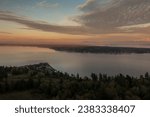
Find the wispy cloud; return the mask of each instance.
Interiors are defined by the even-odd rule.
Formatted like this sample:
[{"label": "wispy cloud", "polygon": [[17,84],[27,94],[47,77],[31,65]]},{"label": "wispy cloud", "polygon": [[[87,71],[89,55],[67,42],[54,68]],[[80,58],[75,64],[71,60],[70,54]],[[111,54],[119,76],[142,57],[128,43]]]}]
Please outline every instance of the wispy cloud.
[{"label": "wispy cloud", "polygon": [[88,34],[89,32],[85,27],[77,26],[66,26],[52,25],[42,21],[35,21],[28,19],[24,17],[18,16],[12,13],[4,12],[5,11],[0,11],[0,20],[9,21],[21,24],[27,26],[28,28],[32,28],[32,29],[45,31],[50,32],[66,33],[67,34],[79,34],[77,35],[84,34]]},{"label": "wispy cloud", "polygon": [[[0,20],[2,20],[14,22],[27,26],[27,28],[30,28],[35,30],[39,30],[51,32],[55,32],[62,33],[80,35],[95,34],[116,33],[145,33],[149,34],[150,32],[150,25],[145,26],[145,25],[150,23],[150,1],[148,0],[87,0],[86,2],[78,7],[78,9],[82,11],[82,14],[81,14],[77,16],[73,16],[72,20],[80,24],[81,25],[75,26],[66,26],[54,25],[44,22],[36,21],[16,15],[15,14],[10,12],[0,11]],[[38,6],[45,7],[43,6],[48,7],[57,6],[57,4],[49,4],[45,1],[38,3]]]},{"label": "wispy cloud", "polygon": [[49,3],[49,2],[45,0],[43,1],[37,2],[36,5],[37,7],[46,8],[55,8],[59,7],[60,4],[58,3]]},{"label": "wispy cloud", "polygon": [[134,25],[124,26],[118,27],[119,29],[127,32],[134,33],[132,32],[141,33],[145,33],[150,34],[150,23],[145,23],[147,24],[142,24]]},{"label": "wispy cloud", "polygon": [[6,32],[0,31],[0,34],[13,34],[9,32]]},{"label": "wispy cloud", "polygon": [[[100,0],[87,0],[86,2],[78,7],[83,13],[80,15],[74,18],[74,22],[75,21],[82,24],[82,25],[93,28],[93,30],[99,30],[99,33],[103,32],[109,32],[111,31],[113,32],[120,31],[116,28],[123,26],[128,26],[141,24],[150,23],[150,1],[148,0],[107,0],[104,2],[103,2]],[[122,29],[121,31],[123,31]]]}]

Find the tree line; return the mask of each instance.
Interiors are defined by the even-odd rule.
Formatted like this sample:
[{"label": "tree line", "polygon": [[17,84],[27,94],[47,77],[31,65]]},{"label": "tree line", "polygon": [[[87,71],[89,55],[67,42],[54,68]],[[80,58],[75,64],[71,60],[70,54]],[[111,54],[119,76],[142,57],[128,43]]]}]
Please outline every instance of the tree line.
[{"label": "tree line", "polygon": [[0,99],[57,99],[62,100],[70,99],[77,100],[75,99],[88,100],[115,100],[136,99],[145,100],[150,99],[150,76],[148,72],[143,75],[139,77],[135,77],[127,75],[120,74],[113,76],[108,76],[107,74],[103,74],[99,73],[100,74],[91,73],[91,77],[82,77],[78,74],[75,75],[73,74],[64,73],[56,70],[54,70],[47,68],[48,65],[44,66],[46,65],[40,64],[42,65],[35,65],[20,67],[7,67],[1,66],[0,69]]}]

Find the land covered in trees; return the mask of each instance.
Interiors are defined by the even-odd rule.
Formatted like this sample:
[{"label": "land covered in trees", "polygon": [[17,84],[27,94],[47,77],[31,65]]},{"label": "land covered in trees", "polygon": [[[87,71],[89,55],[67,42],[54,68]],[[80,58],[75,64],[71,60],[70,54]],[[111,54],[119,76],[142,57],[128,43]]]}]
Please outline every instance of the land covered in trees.
[{"label": "land covered in trees", "polygon": [[107,74],[96,74],[92,73],[90,77],[80,77],[79,74],[74,75],[72,74],[64,73],[56,70],[46,63],[41,63],[39,64],[29,65],[18,67],[7,67],[1,66],[0,69],[0,99],[55,99],[73,99],[73,100],[77,99],[86,100],[84,99],[99,100],[108,99],[112,100],[119,99],[123,100],[126,99],[138,99],[143,100],[150,99],[150,76],[147,72],[139,77],[134,77],[127,75],[119,74],[115,76],[107,76]]},{"label": "land covered in trees", "polygon": [[59,51],[73,52],[84,53],[97,53],[112,54],[126,54],[135,53],[139,54],[150,53],[150,48],[144,48],[128,47],[119,47],[103,46],[96,46],[80,45],[60,45],[40,44],[42,45],[36,44],[0,44],[2,46],[7,46],[5,45],[12,46],[28,46],[37,47],[48,48],[53,49]]},{"label": "land covered in trees", "polygon": [[62,51],[72,52],[87,53],[103,53],[108,54],[106,53],[111,54],[118,54],[131,53],[135,53],[139,54],[146,53],[150,53],[150,48],[141,48],[125,47],[117,47],[101,46],[51,46],[53,47],[49,47],[55,50]]}]

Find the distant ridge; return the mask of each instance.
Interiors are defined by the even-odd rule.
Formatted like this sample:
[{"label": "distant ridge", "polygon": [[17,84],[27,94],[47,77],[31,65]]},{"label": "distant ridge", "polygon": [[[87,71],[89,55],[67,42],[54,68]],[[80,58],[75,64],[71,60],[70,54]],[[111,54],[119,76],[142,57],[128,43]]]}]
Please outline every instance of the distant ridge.
[{"label": "distant ridge", "polygon": [[101,46],[76,46],[78,47],[74,46],[62,46],[58,47],[49,47],[51,48],[58,51],[62,51],[73,52],[88,53],[104,53],[113,54],[117,54],[132,53],[142,54],[145,53],[150,53],[150,48],[137,48],[133,47],[135,48],[131,47],[117,47]]},{"label": "distant ridge", "polygon": [[104,53],[109,54],[128,54],[135,53],[139,54],[150,53],[150,48],[145,48],[139,47],[141,48],[135,47],[120,47],[104,46],[96,46],[80,45],[51,45],[49,44],[45,45],[47,44],[42,45],[44,44],[39,45],[29,44],[0,44],[0,46],[26,46],[35,47],[48,48],[53,49],[57,51],[75,52],[82,53],[102,53],[106,54]]}]

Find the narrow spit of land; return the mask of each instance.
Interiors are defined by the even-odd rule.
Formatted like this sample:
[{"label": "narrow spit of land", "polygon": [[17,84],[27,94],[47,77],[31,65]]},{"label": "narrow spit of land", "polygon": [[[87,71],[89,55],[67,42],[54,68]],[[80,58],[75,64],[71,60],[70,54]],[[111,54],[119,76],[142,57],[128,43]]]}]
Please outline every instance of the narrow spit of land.
[{"label": "narrow spit of land", "polygon": [[47,44],[42,45],[38,44],[40,45],[36,44],[37,45],[31,44],[18,44],[20,45],[16,44],[0,44],[0,46],[7,46],[5,45],[12,46],[27,46],[40,47],[53,49],[59,51],[75,52],[82,53],[98,53],[113,54],[129,54],[134,53],[139,54],[150,53],[150,48],[144,48],[128,47],[118,47],[102,46],[93,46],[77,45],[45,45]]},{"label": "narrow spit of land", "polygon": [[72,52],[87,53],[98,53],[113,54],[125,54],[123,53],[127,54],[130,53],[128,54],[133,53],[141,54],[146,53],[150,53],[150,48],[139,48],[123,47],[117,47],[101,46],[55,46],[57,47],[53,46],[55,47],[48,47],[54,49],[54,50],[63,51]]}]

